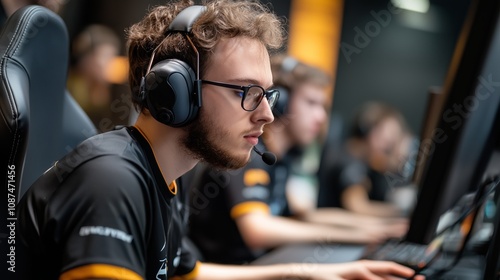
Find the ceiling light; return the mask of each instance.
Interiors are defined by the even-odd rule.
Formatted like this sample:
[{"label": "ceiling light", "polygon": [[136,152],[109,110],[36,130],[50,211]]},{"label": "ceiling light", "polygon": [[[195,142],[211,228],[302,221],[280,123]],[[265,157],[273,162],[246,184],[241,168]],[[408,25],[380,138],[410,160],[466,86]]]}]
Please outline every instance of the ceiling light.
[{"label": "ceiling light", "polygon": [[429,10],[430,4],[429,0],[391,0],[391,3],[396,7],[403,9],[421,13],[425,13]]}]

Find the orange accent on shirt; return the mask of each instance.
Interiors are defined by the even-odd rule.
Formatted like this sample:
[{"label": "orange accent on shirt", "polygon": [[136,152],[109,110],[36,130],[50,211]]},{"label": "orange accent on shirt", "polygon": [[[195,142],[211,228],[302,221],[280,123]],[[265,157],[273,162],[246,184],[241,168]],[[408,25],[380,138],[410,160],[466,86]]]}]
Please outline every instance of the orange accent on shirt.
[{"label": "orange accent on shirt", "polygon": [[270,210],[268,205],[262,202],[252,201],[247,201],[249,202],[244,202],[234,206],[231,210],[230,214],[233,219],[235,219],[249,213],[261,212],[266,214],[270,214]]},{"label": "orange accent on shirt", "polygon": [[59,280],[66,280],[81,279],[96,278],[130,280],[141,280],[143,279],[140,275],[133,271],[129,269],[112,265],[104,264],[91,264],[77,267],[67,271],[61,274]]},{"label": "orange accent on shirt", "polygon": [[170,192],[175,195],[177,194],[177,188],[178,188],[175,180],[171,182],[168,188],[169,188]]},{"label": "orange accent on shirt", "polygon": [[249,169],[244,173],[243,180],[245,186],[250,187],[258,184],[263,185],[268,185],[270,182],[270,178],[269,174],[265,171],[261,169]]}]

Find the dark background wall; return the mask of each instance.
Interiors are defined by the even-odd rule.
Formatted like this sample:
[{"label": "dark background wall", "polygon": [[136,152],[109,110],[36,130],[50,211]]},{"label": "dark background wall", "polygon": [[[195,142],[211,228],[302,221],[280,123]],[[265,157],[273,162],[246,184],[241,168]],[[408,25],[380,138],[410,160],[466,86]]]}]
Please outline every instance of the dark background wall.
[{"label": "dark background wall", "polygon": [[333,105],[333,110],[341,115],[346,122],[350,121],[361,104],[368,101],[377,100],[386,102],[400,109],[406,118],[410,127],[415,133],[419,134],[427,99],[429,86],[442,86],[444,81],[459,32],[470,1],[466,0],[446,1],[432,1],[429,11],[425,14],[401,10],[393,10],[388,0],[349,0],[345,2],[341,41]]}]

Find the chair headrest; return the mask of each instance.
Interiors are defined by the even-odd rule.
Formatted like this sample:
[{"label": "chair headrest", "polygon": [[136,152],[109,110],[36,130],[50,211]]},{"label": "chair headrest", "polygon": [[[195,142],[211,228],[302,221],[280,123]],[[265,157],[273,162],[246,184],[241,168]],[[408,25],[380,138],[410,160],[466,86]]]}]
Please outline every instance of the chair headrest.
[{"label": "chair headrest", "polygon": [[[33,5],[24,7],[16,11],[5,23],[0,38],[0,112],[4,117],[4,121],[0,120],[0,131],[2,135],[0,151],[0,164],[8,158],[9,162],[16,163],[18,182],[22,180],[21,185],[18,190],[21,196],[37,177],[78,143],[96,132],[95,128],[89,119],[67,93],[66,86],[69,58],[69,38],[65,23],[58,15],[45,7]],[[68,136],[69,129],[74,135]]]}]

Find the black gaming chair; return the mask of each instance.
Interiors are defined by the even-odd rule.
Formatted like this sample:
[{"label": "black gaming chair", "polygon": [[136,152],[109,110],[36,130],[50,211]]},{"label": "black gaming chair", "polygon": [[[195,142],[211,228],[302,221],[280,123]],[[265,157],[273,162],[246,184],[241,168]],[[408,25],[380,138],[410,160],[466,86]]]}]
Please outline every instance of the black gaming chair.
[{"label": "black gaming chair", "polygon": [[62,19],[56,14],[42,6],[28,6],[19,10],[10,17],[3,26],[0,36],[0,178],[1,185],[0,212],[0,256],[1,270],[6,271],[4,259],[9,252],[11,246],[7,238],[13,234],[12,227],[5,227],[6,222],[15,222],[15,204],[35,180],[59,158],[84,139],[98,132],[88,117],[66,90],[66,84],[69,54],[69,41],[66,27]]}]

